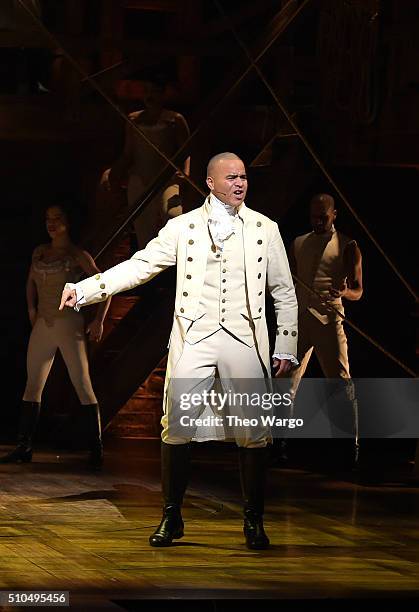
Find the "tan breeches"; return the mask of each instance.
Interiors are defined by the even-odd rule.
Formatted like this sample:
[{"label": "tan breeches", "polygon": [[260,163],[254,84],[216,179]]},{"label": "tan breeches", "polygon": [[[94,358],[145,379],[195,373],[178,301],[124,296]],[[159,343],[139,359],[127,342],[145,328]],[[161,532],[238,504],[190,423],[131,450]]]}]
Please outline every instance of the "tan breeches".
[{"label": "tan breeches", "polygon": [[54,360],[57,349],[59,349],[66,365],[69,375],[80,401],[82,405],[96,404],[97,400],[93,390],[90,378],[84,329],[84,321],[82,315],[74,313],[74,317],[56,318],[50,328],[43,318],[38,318],[32,330],[27,351],[27,381],[23,400],[31,402],[40,402],[43,390]]},{"label": "tan breeches", "polygon": [[319,361],[322,370],[325,377],[335,379],[341,378],[350,379],[347,338],[341,320],[324,325],[310,313],[304,313],[299,319],[299,332],[298,355],[300,362],[300,366],[293,371],[291,376],[292,382],[292,389],[295,394],[307,367],[312,354],[313,350]]},{"label": "tan breeches", "polygon": [[[311,356],[314,351],[318,359],[325,378],[344,381],[343,386],[330,386],[327,391],[331,394],[328,400],[332,430],[336,436],[344,432],[353,436],[358,445],[358,406],[355,394],[355,387],[350,377],[347,339],[341,319],[324,325],[310,313],[308,312],[299,316],[299,330],[298,357],[300,361],[300,366],[291,372],[291,394],[295,399],[299,385],[308,365]],[[294,410],[294,401],[291,408],[292,417]],[[338,407],[337,412],[334,407]]]},{"label": "tan breeches", "polygon": [[[137,238],[138,248],[143,249],[150,240],[157,236],[158,232],[169,219],[182,214],[182,206],[179,193],[179,185],[175,183],[169,185],[156,196],[138,216],[134,221],[134,225]],[[132,174],[129,178],[127,193],[128,203],[129,207],[134,204],[141,196],[147,186],[139,176]]]},{"label": "tan breeches", "polygon": [[[180,397],[185,394],[190,396],[194,394],[202,396],[204,392],[209,392],[213,387],[217,372],[221,383],[216,392],[223,393],[229,392],[238,393],[250,392],[262,394],[268,390],[262,366],[255,347],[249,347],[221,328],[209,337],[194,344],[185,343],[182,354],[174,370],[168,389],[168,397],[166,405],[166,412],[162,419],[163,430],[162,435],[163,441],[170,444],[183,444],[195,439],[200,441],[222,439],[235,439],[238,446],[249,447],[264,447],[270,440],[270,432],[264,427],[244,427],[240,426],[229,428],[227,433],[223,426],[221,435],[211,424],[198,427],[198,431],[192,427],[180,427],[179,423],[181,416],[187,416],[191,419],[222,415],[216,409],[202,404],[190,406],[184,413],[180,406]],[[243,417],[247,416],[240,407],[226,406],[228,413]],[[257,410],[252,408],[253,417]]]}]

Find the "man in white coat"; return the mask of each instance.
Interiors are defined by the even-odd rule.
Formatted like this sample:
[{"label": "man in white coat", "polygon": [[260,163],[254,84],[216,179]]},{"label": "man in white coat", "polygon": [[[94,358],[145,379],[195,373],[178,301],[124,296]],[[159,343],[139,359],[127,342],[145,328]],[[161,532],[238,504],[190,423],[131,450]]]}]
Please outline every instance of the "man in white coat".
[{"label": "man in white coat", "polygon": [[[201,207],[169,221],[156,237],[130,259],[103,273],[64,288],[60,307],[76,307],[101,301],[118,292],[130,289],[148,281],[169,266],[177,265],[177,286],[173,326],[170,339],[162,425],[162,482],[164,501],[163,519],[150,539],[151,546],[169,546],[175,538],[183,537],[181,507],[188,480],[189,458],[189,442],[193,439],[210,439],[214,432],[208,431],[203,435],[192,426],[184,428],[179,425],[181,413],[179,398],[173,390],[179,380],[187,382],[189,393],[211,390],[217,371],[222,384],[226,380],[230,387],[237,388],[243,380],[253,379],[259,390],[270,376],[269,344],[265,314],[265,291],[267,287],[273,299],[277,321],[276,339],[273,362],[276,377],[286,375],[296,365],[297,337],[297,303],[287,257],[277,224],[265,216],[248,208],[244,202],[247,190],[247,177],[243,161],[232,153],[221,153],[210,160],[207,171],[207,184],[211,192]],[[235,432],[236,443],[239,447],[239,463],[244,502],[244,532],[248,549],[264,549],[270,545],[263,526],[264,486],[266,467],[266,447],[271,435],[265,429],[258,427]],[[203,413],[204,405],[191,407],[188,415],[192,420]]]}]

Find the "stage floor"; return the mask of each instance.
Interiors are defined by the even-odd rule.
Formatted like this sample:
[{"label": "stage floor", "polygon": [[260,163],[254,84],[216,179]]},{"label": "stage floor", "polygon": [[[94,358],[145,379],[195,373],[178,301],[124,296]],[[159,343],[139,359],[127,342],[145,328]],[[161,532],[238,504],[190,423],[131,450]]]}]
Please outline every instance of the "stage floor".
[{"label": "stage floor", "polygon": [[[389,474],[379,482],[360,474],[348,473],[333,476],[301,469],[270,469],[265,526],[272,542],[271,550],[254,552],[246,549],[243,542],[239,486],[234,449],[208,445],[200,446],[194,454],[193,475],[184,510],[186,536],[168,549],[154,549],[149,546],[147,538],[161,519],[158,441],[110,441],[107,449],[105,469],[100,475],[85,470],[82,453],[58,455],[51,451],[35,452],[33,464],[0,466],[0,590],[69,590],[71,607],[76,609],[157,610],[158,600],[167,600],[167,610],[174,609],[182,599],[201,599],[200,611],[222,609],[221,600],[260,598],[283,600],[282,610],[305,601],[311,609],[324,600],[415,598],[419,595],[419,489],[403,470]],[[266,600],[264,610],[273,609]],[[236,609],[231,601],[228,610]]]}]

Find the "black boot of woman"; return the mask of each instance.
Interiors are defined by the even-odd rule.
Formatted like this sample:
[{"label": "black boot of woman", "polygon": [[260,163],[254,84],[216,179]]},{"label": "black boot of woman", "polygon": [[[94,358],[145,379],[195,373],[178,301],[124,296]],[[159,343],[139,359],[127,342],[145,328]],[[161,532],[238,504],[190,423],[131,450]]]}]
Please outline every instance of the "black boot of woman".
[{"label": "black boot of woman", "polygon": [[32,459],[32,441],[38,421],[40,412],[40,403],[34,402],[23,401],[18,433],[18,442],[16,448],[6,455],[0,458],[0,463],[11,463],[30,462]]}]

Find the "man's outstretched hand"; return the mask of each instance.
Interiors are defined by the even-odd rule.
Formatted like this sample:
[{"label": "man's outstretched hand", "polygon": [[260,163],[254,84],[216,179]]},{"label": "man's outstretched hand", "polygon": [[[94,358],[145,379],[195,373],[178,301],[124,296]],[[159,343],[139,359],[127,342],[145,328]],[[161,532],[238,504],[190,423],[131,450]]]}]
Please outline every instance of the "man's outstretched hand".
[{"label": "man's outstretched hand", "polygon": [[59,308],[60,312],[66,306],[72,308],[76,305],[77,299],[76,290],[74,289],[64,289],[62,294],[61,301]]},{"label": "man's outstretched hand", "polygon": [[273,365],[274,373],[275,377],[281,377],[286,376],[290,373],[294,366],[291,360],[287,359],[277,359],[273,358]]}]

